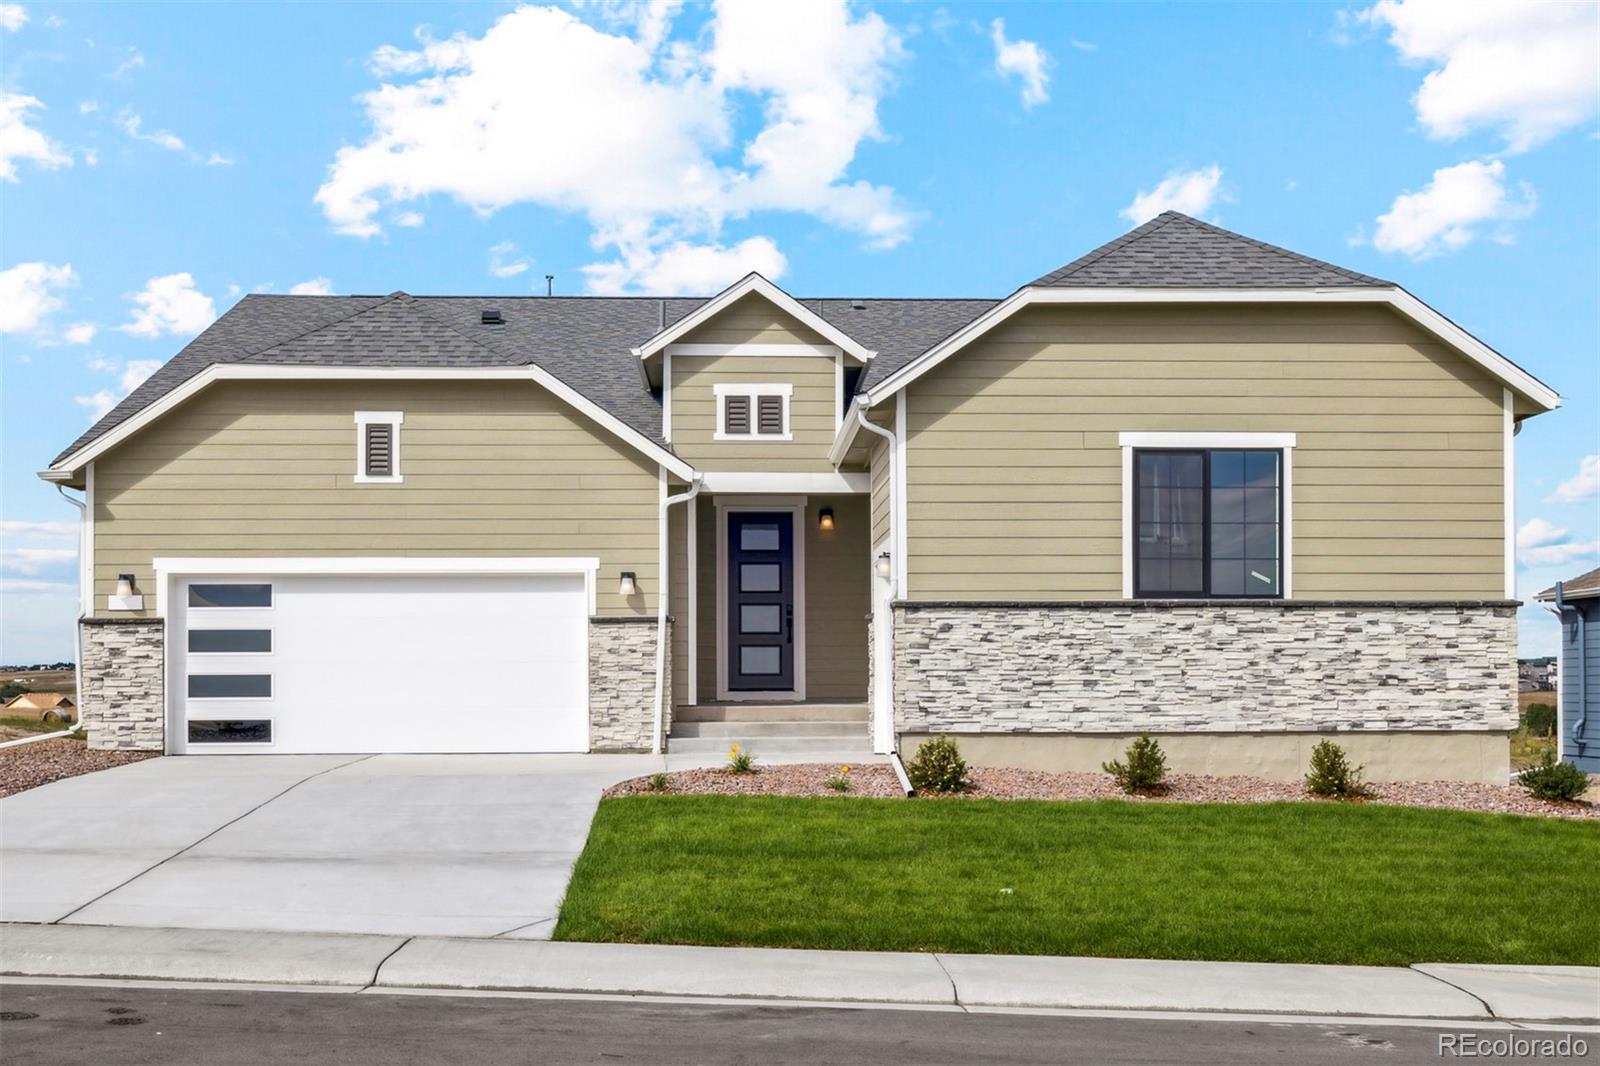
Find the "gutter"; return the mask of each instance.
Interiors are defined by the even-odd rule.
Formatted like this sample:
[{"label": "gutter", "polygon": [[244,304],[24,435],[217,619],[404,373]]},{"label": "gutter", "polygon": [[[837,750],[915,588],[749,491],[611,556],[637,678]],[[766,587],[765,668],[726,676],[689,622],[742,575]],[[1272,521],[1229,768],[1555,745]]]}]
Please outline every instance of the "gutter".
[{"label": "gutter", "polygon": [[[70,736],[83,730],[82,626],[80,617],[74,624],[74,665],[76,708],[76,721],[69,729],[49,733],[20,738],[0,743],[0,750]],[[84,559],[91,546],[85,543],[84,531],[86,524],[87,502],[67,495],[65,485],[57,484],[58,493],[80,511],[79,536],[79,568],[80,608],[89,601],[89,591],[86,587]]]},{"label": "gutter", "polygon": [[[887,481],[889,496],[888,503],[891,515],[895,514],[894,504],[899,488],[893,475],[899,442],[895,433],[872,422],[866,416],[867,406],[865,402],[859,401],[854,405],[855,421],[858,427],[884,439],[887,445],[891,474]],[[897,745],[897,736],[892,726],[893,703],[891,679],[879,678],[879,684],[889,683],[891,693],[886,709],[891,718],[886,745],[891,764],[901,785],[907,795],[911,795],[911,786],[899,756]],[[893,644],[893,611],[886,612],[885,627],[885,638]],[[898,587],[894,589],[894,596],[898,597],[902,591]],[[875,696],[873,709],[876,716],[878,702]],[[874,736],[874,748],[878,747],[878,737]],[[875,643],[873,650],[874,657],[879,653]],[[874,677],[883,672],[875,669]],[[875,720],[874,731],[878,728]],[[892,670],[892,654],[890,660]]]},{"label": "gutter", "polygon": [[652,754],[662,754],[664,745],[665,665],[668,617],[669,577],[668,511],[670,507],[693,500],[700,492],[703,482],[703,474],[697,472],[693,476],[688,490],[675,496],[663,496],[660,505],[659,527],[658,600],[658,627],[655,660]]}]

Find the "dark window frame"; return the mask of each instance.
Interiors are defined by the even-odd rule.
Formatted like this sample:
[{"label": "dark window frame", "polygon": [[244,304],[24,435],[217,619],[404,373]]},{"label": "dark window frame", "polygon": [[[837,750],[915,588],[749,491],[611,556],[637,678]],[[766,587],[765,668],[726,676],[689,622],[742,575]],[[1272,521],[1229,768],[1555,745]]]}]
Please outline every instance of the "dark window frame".
[{"label": "dark window frame", "polygon": [[[1281,600],[1285,598],[1285,534],[1288,487],[1285,483],[1285,449],[1257,447],[1135,447],[1132,454],[1131,501],[1132,525],[1127,534],[1132,540],[1130,563],[1133,569],[1133,598],[1157,600]],[[1277,590],[1269,594],[1234,593],[1219,595],[1212,592],[1212,456],[1217,452],[1276,455],[1278,462],[1277,567]],[[1139,457],[1146,454],[1200,456],[1202,463],[1202,540],[1201,565],[1203,590],[1194,592],[1180,592],[1168,590],[1144,590],[1140,578],[1139,530],[1141,523],[1142,482]]]},{"label": "dark window frame", "polygon": [[[187,744],[232,745],[236,744],[253,745],[272,745],[275,741],[275,729],[274,720],[270,718],[206,718],[189,720],[186,725]],[[265,737],[248,736],[249,732],[257,731],[265,726]],[[232,729],[222,727],[238,727]]]}]

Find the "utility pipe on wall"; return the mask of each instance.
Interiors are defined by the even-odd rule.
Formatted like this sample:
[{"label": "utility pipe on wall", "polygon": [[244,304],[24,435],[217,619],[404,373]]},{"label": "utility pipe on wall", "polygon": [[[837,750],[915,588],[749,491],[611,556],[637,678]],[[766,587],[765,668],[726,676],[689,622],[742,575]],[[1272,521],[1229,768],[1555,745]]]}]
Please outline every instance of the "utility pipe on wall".
[{"label": "utility pipe on wall", "polygon": [[665,671],[669,591],[669,564],[668,511],[671,506],[693,500],[702,488],[703,474],[695,473],[687,491],[674,496],[668,495],[661,500],[659,520],[658,609],[658,628],[655,664],[652,754],[661,754],[663,747],[664,706],[666,697],[665,686]]},{"label": "utility pipe on wall", "polygon": [[[900,765],[895,734],[892,725],[893,708],[892,681],[882,668],[886,658],[892,671],[893,654],[879,656],[876,641],[872,653],[879,659],[874,664],[874,676],[879,686],[886,686],[890,696],[881,706],[874,692],[874,732],[884,729],[879,720],[881,711],[890,723],[885,737],[874,736],[874,747],[888,754],[903,785],[909,789],[903,769]],[[891,516],[895,515],[895,498],[900,489],[893,475],[899,442],[895,433],[874,423],[866,417],[866,405],[858,401],[854,408],[858,426],[884,439],[887,443],[887,459],[890,464],[891,475],[887,480],[889,498],[887,502]],[[893,642],[893,618],[891,610],[882,621],[883,630],[881,639]],[[893,559],[893,574],[901,573],[902,560]],[[893,597],[902,594],[897,581],[893,590]]]},{"label": "utility pipe on wall", "polygon": [[[1573,732],[1574,749],[1579,752],[1587,745],[1584,737],[1587,715],[1586,684],[1587,664],[1586,615],[1583,609],[1564,602],[1563,581],[1555,584],[1555,611],[1560,625],[1565,626],[1564,612],[1570,610],[1577,618],[1576,643],[1578,660],[1577,665],[1577,708]],[[1564,717],[1564,708],[1558,708],[1558,720]]]}]

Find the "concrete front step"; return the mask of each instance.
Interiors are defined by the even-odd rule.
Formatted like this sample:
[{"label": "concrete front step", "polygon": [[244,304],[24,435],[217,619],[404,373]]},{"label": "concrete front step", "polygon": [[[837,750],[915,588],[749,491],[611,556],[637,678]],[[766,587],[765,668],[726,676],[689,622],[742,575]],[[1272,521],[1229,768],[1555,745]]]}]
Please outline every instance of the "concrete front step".
[{"label": "concrete front step", "polygon": [[670,734],[672,738],[713,737],[732,739],[793,736],[798,737],[856,738],[866,736],[865,723],[860,721],[812,720],[794,721],[772,720],[754,721],[674,721]]},{"label": "concrete front step", "polygon": [[863,756],[872,754],[871,739],[862,733],[836,737],[826,736],[697,737],[669,736],[667,746],[668,752],[673,755],[726,754],[732,743],[737,742],[759,760],[766,755],[791,756],[815,752],[819,760],[830,760],[843,756]]},{"label": "concrete front step", "polygon": [[867,704],[847,703],[796,703],[766,704],[744,703],[722,703],[675,707],[673,714],[673,722],[703,722],[798,721],[865,722],[869,719]]}]

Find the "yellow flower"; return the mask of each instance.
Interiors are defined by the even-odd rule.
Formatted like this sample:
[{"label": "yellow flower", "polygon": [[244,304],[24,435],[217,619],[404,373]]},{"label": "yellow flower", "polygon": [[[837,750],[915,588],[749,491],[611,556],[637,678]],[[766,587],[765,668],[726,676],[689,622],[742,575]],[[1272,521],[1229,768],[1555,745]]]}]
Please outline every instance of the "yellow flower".
[{"label": "yellow flower", "polygon": [[849,774],[849,765],[841,765],[840,770],[841,774]]},{"label": "yellow flower", "polygon": [[737,752],[740,748],[739,743],[733,743],[730,748],[730,752]]}]

